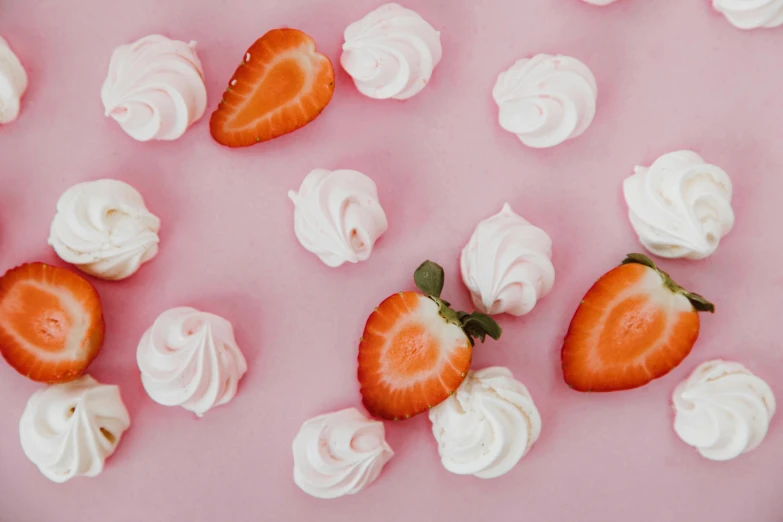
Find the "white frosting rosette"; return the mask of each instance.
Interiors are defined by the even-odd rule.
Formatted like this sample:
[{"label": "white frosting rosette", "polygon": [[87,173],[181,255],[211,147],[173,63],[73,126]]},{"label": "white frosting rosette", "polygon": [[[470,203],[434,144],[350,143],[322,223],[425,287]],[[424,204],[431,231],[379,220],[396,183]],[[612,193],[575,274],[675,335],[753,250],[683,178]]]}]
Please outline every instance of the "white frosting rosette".
[{"label": "white frosting rosette", "polygon": [[542,425],[540,416],[526,387],[514,378],[508,369],[500,367],[491,367],[469,373],[464,382],[450,398],[431,409],[429,415],[443,466],[450,472],[458,474],[470,474],[480,478],[495,478],[508,472],[523,458],[539,437]]},{"label": "white frosting rosette", "polygon": [[336,498],[344,495],[358,493],[377,479],[385,465],[394,454],[385,439],[384,426],[382,422],[369,419],[353,407],[344,410],[317,416],[305,422],[293,442],[294,468],[294,482],[305,492],[315,497],[326,499]]},{"label": "white frosting rosette", "polygon": [[84,272],[102,279],[121,280],[133,275],[142,265],[155,257],[158,251],[160,220],[147,209],[141,194],[126,183],[108,178],[96,181],[80,183],[68,189],[57,202],[57,212],[51,224],[49,242],[61,259],[74,265]]},{"label": "white frosting rosette", "polygon": [[723,461],[735,458],[758,447],[765,437],[776,408],[776,401],[769,385],[740,364],[719,359],[706,362],[698,366],[688,378],[677,386],[673,395],[673,404],[675,412],[674,429],[683,442],[697,449],[702,456],[710,460]]},{"label": "white frosting rosette", "polygon": [[546,233],[515,213],[506,203],[499,213],[479,223],[461,255],[461,270],[463,281],[470,291],[474,305],[479,311],[489,314],[507,313],[518,317],[530,312],[539,300],[551,291],[555,278],[555,270],[551,261],[552,241]]},{"label": "white frosting rosette", "polygon": [[499,108],[499,122],[502,128],[516,135],[523,144],[535,148],[548,148],[577,137],[586,131],[592,122],[596,111],[597,95],[597,85],[596,80],[589,68],[577,58],[559,55],[538,54],[530,58],[520,59],[511,67],[499,75],[492,94]]},{"label": "white frosting rosette", "polygon": [[394,3],[388,3],[376,9],[358,21],[347,26],[341,61],[343,67],[353,79],[358,91],[371,98],[405,100],[417,94],[426,86],[442,56],[442,50],[439,33],[417,13]]},{"label": "white frosting rosette", "polygon": [[628,208],[629,219],[642,244],[653,254],[668,258],[702,259],[714,253],[723,237],[731,231],[735,217],[731,206],[732,192],[732,183],[726,172],[716,166],[708,164],[694,151],[678,151],[662,155],[649,167],[636,167],[633,175],[623,182],[623,192]]},{"label": "white frosting rosette", "polygon": [[20,420],[20,438],[23,452],[39,469],[44,476],[55,482],[65,482],[76,476],[94,477],[103,470],[105,460],[113,454],[121,439],[122,435],[130,426],[130,416],[122,400],[118,386],[101,384],[89,376],[83,376],[73,381],[49,386],[34,393],[29,400]]}]

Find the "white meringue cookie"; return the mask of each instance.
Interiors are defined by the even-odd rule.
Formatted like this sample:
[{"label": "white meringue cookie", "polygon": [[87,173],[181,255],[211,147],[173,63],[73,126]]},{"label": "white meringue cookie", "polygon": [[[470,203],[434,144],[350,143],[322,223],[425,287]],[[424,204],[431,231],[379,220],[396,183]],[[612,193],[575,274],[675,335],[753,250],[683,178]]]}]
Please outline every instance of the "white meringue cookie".
[{"label": "white meringue cookie", "polygon": [[346,28],[341,63],[343,67],[353,79],[358,90],[370,98],[405,100],[417,94],[426,86],[442,56],[440,33],[418,14],[395,3],[388,3],[371,12],[359,21],[353,23]]},{"label": "white meringue cookie", "polygon": [[150,35],[130,44],[117,47],[111,58],[108,75],[101,89],[101,96],[105,109],[105,115],[114,118],[127,134],[138,141],[159,140],[175,140],[182,136],[189,126],[201,118],[206,110],[207,96],[202,67],[195,50],[195,42],[187,43],[170,39],[160,35]]},{"label": "white meringue cookie", "polygon": [[130,425],[130,416],[121,398],[119,387],[112,385],[102,385],[89,376],[83,376],[73,381],[49,386],[34,393],[29,400],[20,420],[20,441],[25,454],[39,469],[44,476],[55,482],[62,483],[76,476],[94,477],[103,470],[105,460],[114,452],[124,432]]},{"label": "white meringue cookie", "polygon": [[776,408],[775,398],[770,387],[761,379],[753,374],[741,364],[718,359],[706,362],[698,366],[690,376],[675,388],[673,399],[675,413],[674,428],[678,436],[686,443],[696,448],[703,457],[712,460],[723,461],[732,459],[759,446],[765,437]]},{"label": "white meringue cookie", "polygon": [[520,59],[508,70],[500,74],[493,89],[493,97],[499,107],[499,122],[502,128],[516,135],[525,145],[535,148],[551,147],[578,136],[585,132],[590,125],[596,112],[597,92],[596,80],[589,68],[576,58],[559,55],[538,54],[528,59]]},{"label": "white meringue cookie", "polygon": [[443,466],[450,472],[458,474],[471,474],[480,478],[495,478],[508,472],[522,459],[539,437],[542,427],[541,418],[526,387],[514,378],[506,367],[490,367],[470,373],[455,393],[445,401],[430,410],[429,416]]},{"label": "white meringue cookie", "polygon": [[618,0],[583,0],[584,2],[589,4],[601,6],[605,6],[613,3],[617,1]]},{"label": "white meringue cookie", "polygon": [[18,58],[11,49],[6,41],[0,36],[0,124],[5,124],[15,120],[19,116],[21,99],[28,85],[28,80],[26,72]]},{"label": "white meringue cookie", "polygon": [[386,230],[388,225],[386,216],[380,204],[375,183],[368,176],[353,170],[334,170],[316,169],[309,173],[302,183],[299,192],[290,191],[289,196],[294,203],[294,226],[296,237],[307,250],[317,255],[327,266],[337,267],[346,262],[355,263],[368,259],[376,241]]},{"label": "white meringue cookie", "polygon": [[144,334],[137,348],[137,363],[141,372],[142,383],[149,396],[157,403],[168,406],[180,406],[200,417],[210,409],[227,403],[236,395],[238,383],[247,370],[246,361],[236,342],[231,323],[218,316],[187,307],[169,309],[158,317],[151,328]]},{"label": "white meringue cookie", "polygon": [[142,264],[154,258],[158,251],[160,220],[148,211],[140,194],[128,184],[116,180],[105,179],[80,183],[68,189],[57,202],[57,212],[51,224],[49,242],[61,259],[74,265],[84,272],[102,279],[121,280],[134,274]]},{"label": "white meringue cookie", "polygon": [[642,244],[653,254],[668,258],[702,259],[715,252],[721,239],[731,231],[735,217],[731,206],[732,192],[732,183],[726,172],[716,166],[708,164],[696,153],[689,151],[678,151],[662,155],[648,168],[636,166],[633,175],[623,182],[624,197],[629,209],[629,219]]},{"label": "white meringue cookie", "polygon": [[777,27],[783,24],[783,0],[712,0],[712,4],[715,9],[724,15],[729,22],[736,27],[742,29],[772,28]]},{"label": "white meringue cookie", "polygon": [[377,479],[386,463],[390,460],[394,453],[385,440],[385,432],[383,422],[368,419],[354,407],[318,416],[305,422],[293,441],[294,471],[294,482],[305,492],[317,498],[330,499],[345,495],[358,493]]},{"label": "white meringue cookie", "polygon": [[470,291],[474,305],[479,311],[490,314],[508,313],[518,317],[531,311],[539,299],[549,293],[553,286],[555,278],[554,266],[551,261],[552,241],[546,233],[515,213],[507,202],[499,213],[479,223],[461,255],[461,269],[463,281]]}]

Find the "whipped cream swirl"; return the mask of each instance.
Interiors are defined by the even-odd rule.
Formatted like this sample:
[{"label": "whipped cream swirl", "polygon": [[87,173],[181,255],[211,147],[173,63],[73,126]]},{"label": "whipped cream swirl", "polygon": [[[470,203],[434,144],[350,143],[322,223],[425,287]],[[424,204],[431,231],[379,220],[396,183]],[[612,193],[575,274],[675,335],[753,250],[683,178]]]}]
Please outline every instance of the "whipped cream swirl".
[{"label": "whipped cream swirl", "polygon": [[783,24],[783,0],[712,0],[713,7],[725,16],[728,21],[737,28],[744,29],[770,28],[777,27]]},{"label": "whipped cream swirl", "polygon": [[458,474],[471,474],[480,478],[495,478],[508,472],[520,461],[539,437],[542,425],[540,416],[526,387],[515,379],[506,367],[490,367],[470,373],[455,393],[445,401],[430,410],[429,416],[443,466],[450,472]]},{"label": "whipped cream swirl", "polygon": [[68,189],[57,202],[57,212],[51,225],[49,243],[63,260],[76,266],[84,272],[99,278],[110,280],[124,279],[135,273],[142,264],[154,258],[158,251],[160,220],[148,211],[140,194],[128,184],[116,180],[105,179],[80,183]]},{"label": "whipped cream swirl", "polygon": [[73,381],[49,386],[34,393],[29,400],[20,420],[20,442],[25,454],[39,469],[44,476],[55,482],[62,483],[76,476],[94,477],[103,470],[105,460],[114,452],[124,432],[130,425],[130,416],[122,400],[118,386],[101,384],[89,376],[83,376]]},{"label": "whipped cream swirl", "polygon": [[355,263],[368,259],[376,241],[388,228],[387,219],[378,199],[377,186],[368,176],[353,170],[334,170],[316,169],[307,175],[298,192],[290,191],[289,196],[294,203],[294,226],[296,237],[307,250],[317,255],[327,266],[337,267],[346,262]]},{"label": "whipped cream swirl", "polygon": [[377,99],[407,99],[417,94],[426,86],[442,56],[440,34],[418,14],[395,3],[388,3],[371,12],[359,21],[353,23],[346,28],[341,63],[343,67],[353,79],[358,90],[366,96]]},{"label": "whipped cream swirl", "polygon": [[5,124],[15,120],[19,116],[21,99],[28,85],[28,80],[26,72],[18,58],[4,39],[0,36],[0,124]]},{"label": "whipped cream swirl", "polygon": [[642,244],[652,253],[661,257],[697,259],[705,258],[715,252],[722,237],[730,232],[734,223],[734,213],[731,206],[732,184],[730,178],[722,169],[706,163],[698,154],[690,151],[679,151],[666,154],[657,159],[649,168],[636,167],[633,175],[623,182],[624,197],[629,209],[629,219]]},{"label": "whipped cream swirl", "polygon": [[101,96],[105,109],[105,114],[116,120],[127,134],[138,141],[159,140],[175,140],[182,136],[189,126],[201,118],[206,110],[207,96],[202,67],[195,50],[195,42],[187,43],[170,39],[160,35],[149,35],[131,44],[119,46],[111,57],[108,75],[101,89]]},{"label": "whipped cream swirl", "polygon": [[143,385],[150,397],[157,403],[168,406],[180,406],[200,417],[210,409],[227,403],[236,395],[238,383],[247,370],[246,361],[236,342],[232,326],[230,322],[218,316],[187,307],[169,309],[161,314],[143,336],[137,348],[137,359]]},{"label": "whipped cream swirl", "polygon": [[474,305],[479,311],[490,314],[507,313],[518,317],[531,311],[539,299],[549,293],[553,286],[555,278],[554,266],[551,261],[552,241],[546,233],[515,213],[507,202],[499,213],[479,223],[461,255],[461,269],[463,281],[470,291]]},{"label": "whipped cream swirl", "polygon": [[525,145],[535,148],[551,147],[578,136],[585,132],[590,125],[596,112],[597,90],[596,80],[589,68],[576,58],[559,55],[538,54],[531,58],[518,60],[512,67],[499,75],[493,90],[493,97],[499,107],[499,122],[502,128],[515,134]]},{"label": "whipped cream swirl", "polygon": [[377,479],[386,463],[390,460],[394,453],[385,440],[385,432],[383,422],[368,419],[354,407],[318,416],[305,422],[293,441],[294,471],[294,482],[305,492],[317,498],[329,499],[359,492]]},{"label": "whipped cream swirl", "polygon": [[686,443],[696,448],[704,458],[719,461],[730,460],[759,446],[765,437],[776,408],[775,398],[770,387],[741,364],[718,359],[706,362],[697,367],[693,373],[674,390],[673,401],[675,413],[674,428],[678,436]]}]

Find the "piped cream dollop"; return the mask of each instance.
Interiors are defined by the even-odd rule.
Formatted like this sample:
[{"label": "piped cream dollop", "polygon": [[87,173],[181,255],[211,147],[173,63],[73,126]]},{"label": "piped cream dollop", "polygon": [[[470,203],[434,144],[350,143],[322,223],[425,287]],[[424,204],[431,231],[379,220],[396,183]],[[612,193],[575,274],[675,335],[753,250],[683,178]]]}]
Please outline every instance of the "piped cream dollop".
[{"label": "piped cream dollop", "polygon": [[508,203],[499,213],[479,223],[461,255],[461,270],[463,281],[470,291],[474,305],[479,311],[490,314],[507,313],[518,317],[531,311],[537,302],[551,291],[555,278],[555,270],[551,261],[552,241],[543,230],[531,224],[512,210]]},{"label": "piped cream dollop", "polygon": [[728,21],[734,26],[738,28],[747,30],[761,28],[772,28],[777,27],[783,24],[783,0],[712,0],[712,4],[715,10],[723,14]]},{"label": "piped cream dollop", "polygon": [[386,215],[379,201],[376,184],[367,176],[355,170],[334,170],[316,169],[306,176],[298,192],[290,191],[289,196],[294,203],[294,228],[296,236],[304,248],[318,256],[327,266],[338,267],[346,262],[355,263],[368,260],[376,241],[386,230],[388,226]]},{"label": "piped cream dollop", "polygon": [[352,78],[358,90],[366,96],[377,99],[407,99],[417,94],[426,86],[442,56],[440,33],[418,14],[395,3],[388,3],[374,10],[360,20],[349,25],[345,31],[341,64]]},{"label": "piped cream dollop", "polygon": [[231,323],[219,316],[187,307],[169,309],[161,314],[143,336],[137,348],[137,363],[141,372],[142,383],[149,396],[157,403],[168,406],[180,406],[200,417],[212,408],[228,403],[236,394],[239,381],[247,370],[246,361],[235,339]]},{"label": "piped cream dollop", "polygon": [[731,206],[732,192],[732,183],[727,173],[718,167],[707,163],[693,151],[678,151],[662,155],[649,168],[636,166],[633,174],[623,182],[623,193],[629,209],[629,219],[643,246],[656,255],[668,258],[702,259],[715,252],[721,239],[731,231],[735,217]]},{"label": "piped cream dollop", "polygon": [[703,457],[712,460],[723,461],[735,458],[758,447],[765,437],[776,408],[775,398],[768,384],[738,363],[717,359],[700,364],[687,379],[677,386],[673,395],[673,404],[675,413],[674,428],[678,436],[687,444],[696,448]]},{"label": "piped cream dollop", "polygon": [[135,273],[142,264],[154,258],[158,252],[160,220],[147,209],[141,194],[128,184],[117,180],[104,179],[80,183],[68,189],[57,202],[57,212],[51,224],[49,242],[61,259],[74,265],[84,272],[99,278],[110,280],[124,279]]},{"label": "piped cream dollop", "polygon": [[0,124],[5,124],[14,121],[19,115],[22,96],[26,90],[28,83],[28,78],[26,72],[17,56],[4,39],[0,36]]},{"label": "piped cream dollop", "polygon": [[293,441],[294,471],[294,482],[305,492],[317,498],[329,499],[359,492],[374,482],[394,453],[386,441],[384,426],[382,422],[369,419],[353,407],[343,410],[317,416],[305,422]]},{"label": "piped cream dollop", "polygon": [[597,98],[597,85],[595,77],[587,66],[576,58],[559,55],[538,54],[530,58],[520,59],[510,68],[500,74],[493,89],[493,97],[499,108],[499,122],[502,128],[516,135],[523,144],[535,148],[548,148],[577,137],[586,131],[595,117]]},{"label": "piped cream dollop", "polygon": [[25,456],[38,467],[42,474],[52,481],[61,483],[77,476],[94,477],[102,471],[106,459],[113,454],[119,443],[123,434],[130,426],[130,416],[122,400],[118,386],[101,384],[89,376],[83,376],[73,381],[49,386],[34,393],[29,400],[20,420],[20,440]]},{"label": "piped cream dollop", "polygon": [[523,384],[516,380],[506,367],[489,367],[469,374],[454,394],[445,401],[430,410],[429,416],[443,466],[450,472],[458,474],[470,474],[480,478],[495,478],[508,472],[524,457],[539,437],[542,426],[541,418],[529,392]]},{"label": "piped cream dollop", "polygon": [[206,110],[207,98],[203,70],[195,49],[195,42],[186,43],[159,35],[150,35],[116,49],[111,57],[108,75],[101,89],[101,98],[105,108],[105,114],[116,120],[127,134],[138,141],[159,140],[175,140],[182,136],[189,126],[201,118]]}]

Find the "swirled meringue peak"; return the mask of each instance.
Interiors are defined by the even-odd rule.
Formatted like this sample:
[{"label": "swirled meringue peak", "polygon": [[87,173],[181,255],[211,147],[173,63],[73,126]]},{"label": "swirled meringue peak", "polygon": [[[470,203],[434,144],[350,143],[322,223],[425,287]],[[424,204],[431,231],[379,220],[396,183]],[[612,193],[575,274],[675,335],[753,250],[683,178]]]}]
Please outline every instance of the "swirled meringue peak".
[{"label": "swirled meringue peak", "polygon": [[734,26],[740,29],[774,28],[783,24],[783,0],[712,0],[712,4],[715,10],[723,14],[728,21]]},{"label": "swirled meringue peak", "polygon": [[458,474],[471,474],[480,478],[495,478],[508,472],[522,459],[539,437],[542,425],[541,418],[526,387],[514,378],[506,367],[490,367],[470,373],[455,393],[444,402],[432,408],[429,415],[443,465],[448,471]]},{"label": "swirled meringue peak", "polygon": [[103,470],[105,460],[114,452],[124,432],[130,425],[130,416],[122,400],[118,386],[101,384],[89,376],[84,376],[73,381],[49,386],[34,393],[29,400],[20,420],[20,442],[25,455],[38,467],[42,474],[52,481],[62,483],[76,476],[94,477]]},{"label": "swirled meringue peak", "polygon": [[583,134],[590,125],[596,112],[597,90],[596,80],[589,68],[576,58],[559,55],[538,54],[532,57],[518,60],[513,66],[499,75],[493,90],[493,97],[499,107],[499,122],[502,128],[517,135],[522,143],[532,148],[545,148],[554,146]]},{"label": "swirled meringue peak", "polygon": [[28,85],[28,80],[26,72],[18,58],[4,39],[0,36],[0,124],[5,124],[13,121],[19,116],[21,99]]},{"label": "swirled meringue peak", "polygon": [[355,263],[368,259],[376,241],[388,228],[387,218],[379,202],[376,184],[367,176],[355,170],[335,170],[315,169],[306,176],[298,192],[290,191],[289,196],[294,203],[294,226],[296,237],[307,250],[317,255],[327,266],[338,267],[346,262]]},{"label": "swirled meringue peak", "polygon": [[294,471],[294,482],[305,492],[317,498],[330,499],[357,493],[374,482],[380,474],[384,466],[395,454],[386,442],[383,422],[368,419],[354,407],[339,411],[320,415],[305,422],[293,441]]},{"label": "swirled meringue peak", "polygon": [[685,443],[696,448],[704,458],[719,461],[730,460],[759,446],[765,437],[776,408],[775,398],[769,385],[738,363],[717,359],[700,364],[687,379],[677,386],[673,395],[673,404],[675,413],[674,430]]},{"label": "swirled meringue peak", "polygon": [[84,272],[102,279],[121,280],[134,274],[142,264],[154,258],[158,251],[160,220],[148,211],[140,194],[132,187],[124,182],[108,179],[80,183],[68,189],[57,202],[57,212],[51,224],[49,242],[61,259],[74,265]]},{"label": "swirled meringue peak", "polygon": [[512,210],[507,202],[499,213],[479,223],[461,255],[461,269],[463,281],[470,291],[474,305],[479,311],[490,314],[507,313],[518,317],[531,311],[539,299],[549,293],[553,286],[555,278],[554,266],[551,261],[552,241],[543,230],[531,224]]},{"label": "swirled meringue peak", "polygon": [[154,401],[165,406],[180,406],[201,418],[209,409],[228,403],[236,394],[238,383],[247,370],[246,361],[236,342],[231,322],[218,316],[187,307],[178,307],[163,312],[141,339],[137,351],[137,360],[144,388]]},{"label": "swirled meringue peak", "polygon": [[358,90],[369,98],[405,100],[417,94],[426,86],[442,56],[440,33],[418,14],[395,3],[388,3],[371,12],[360,20],[349,25],[344,32],[345,39],[341,61],[343,67],[353,79]]},{"label": "swirled meringue peak", "polygon": [[708,164],[696,153],[689,151],[678,151],[662,155],[649,168],[637,166],[632,176],[623,181],[623,189],[625,200],[629,208],[629,219],[641,243],[653,254],[667,258],[703,259],[715,252],[721,239],[731,231],[735,217],[731,206],[732,184],[726,172],[716,166]]},{"label": "swirled meringue peak", "polygon": [[116,120],[127,134],[138,141],[161,140],[175,140],[182,136],[189,126],[201,118],[206,110],[207,96],[202,67],[195,50],[195,42],[186,43],[158,35],[150,35],[116,49],[111,57],[108,75],[101,89],[101,96],[105,109],[105,114]]}]

